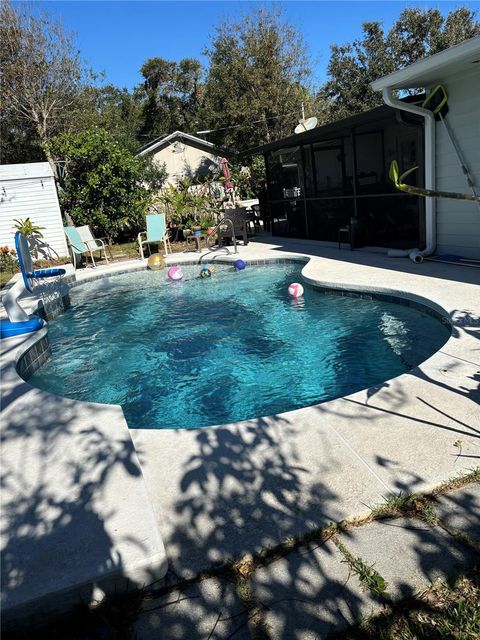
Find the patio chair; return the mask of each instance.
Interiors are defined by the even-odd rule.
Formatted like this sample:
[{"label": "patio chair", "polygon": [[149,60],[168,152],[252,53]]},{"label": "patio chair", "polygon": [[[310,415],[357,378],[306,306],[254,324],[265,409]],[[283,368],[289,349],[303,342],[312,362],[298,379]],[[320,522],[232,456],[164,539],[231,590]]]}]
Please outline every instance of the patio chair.
[{"label": "patio chair", "polygon": [[353,251],[355,246],[355,235],[358,225],[358,219],[353,217],[352,217],[349,224],[343,226],[338,229],[338,249],[341,249],[342,238],[347,237],[347,243],[349,243],[351,251]]},{"label": "patio chair", "polygon": [[[236,239],[242,239],[245,246],[248,245],[247,228],[247,212],[245,208],[238,208],[225,210],[223,217],[232,220],[233,224],[233,229]],[[219,225],[217,233],[217,237],[219,246],[225,241],[232,241],[232,230],[230,225]]]},{"label": "patio chair", "polygon": [[[110,258],[113,262],[113,257],[111,251],[107,238],[94,238],[94,237],[90,228],[87,224],[76,228],[79,234],[81,240],[87,247],[91,252],[98,251],[100,260],[102,257],[102,251],[106,262],[108,265],[108,259],[106,253],[106,247],[108,246],[109,250]],[[107,240],[107,245],[105,244],[104,240]]]},{"label": "patio chair", "polygon": [[76,227],[72,226],[67,226],[63,228],[67,238],[68,246],[70,251],[72,262],[75,268],[81,263],[81,259],[84,254],[87,258],[89,255],[95,268],[96,266],[92,251],[82,240]]},{"label": "patio chair", "polygon": [[261,232],[261,218],[260,205],[254,203],[249,210],[247,208],[247,224],[251,229],[253,226],[253,233]]},{"label": "patio chair", "polygon": [[[169,239],[167,234],[165,213],[160,213],[156,214],[150,214],[146,216],[146,221],[147,231],[138,233],[138,241],[141,259],[144,260],[143,245],[158,244],[159,246],[162,241],[164,245],[165,254],[168,255],[169,251],[168,252],[169,247],[171,252],[171,248]],[[146,239],[142,240],[142,236],[146,236]],[[150,248],[149,251],[151,255]]]}]

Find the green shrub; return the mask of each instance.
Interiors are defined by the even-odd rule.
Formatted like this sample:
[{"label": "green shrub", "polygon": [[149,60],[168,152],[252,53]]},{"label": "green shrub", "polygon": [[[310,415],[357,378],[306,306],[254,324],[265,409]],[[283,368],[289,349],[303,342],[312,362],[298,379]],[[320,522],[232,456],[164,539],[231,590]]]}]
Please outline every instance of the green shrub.
[{"label": "green shrub", "polygon": [[18,271],[19,266],[15,250],[5,246],[2,247],[0,247],[0,272],[5,273],[10,273],[12,274]]},{"label": "green shrub", "polygon": [[111,241],[117,238],[127,229],[132,237],[140,230],[144,228],[146,210],[166,176],[165,168],[155,166],[149,158],[137,158],[128,150],[120,146],[108,131],[97,128],[74,134],[65,134],[53,139],[49,146],[50,153],[58,160],[63,162],[65,168],[62,189],[59,194],[62,208],[69,214],[75,225],[91,225],[98,236],[107,236]]}]

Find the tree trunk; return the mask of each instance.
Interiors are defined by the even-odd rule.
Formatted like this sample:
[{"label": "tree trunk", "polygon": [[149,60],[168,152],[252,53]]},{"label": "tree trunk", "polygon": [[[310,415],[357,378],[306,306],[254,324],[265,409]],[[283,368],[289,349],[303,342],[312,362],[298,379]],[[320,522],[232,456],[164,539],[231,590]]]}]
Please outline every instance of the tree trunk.
[{"label": "tree trunk", "polygon": [[[41,137],[44,151],[48,162],[52,170],[56,186],[58,191],[62,191],[62,189],[56,164],[49,150],[44,137]],[[74,226],[74,222],[70,215],[67,211],[63,211],[63,216],[67,225],[70,226]]]}]

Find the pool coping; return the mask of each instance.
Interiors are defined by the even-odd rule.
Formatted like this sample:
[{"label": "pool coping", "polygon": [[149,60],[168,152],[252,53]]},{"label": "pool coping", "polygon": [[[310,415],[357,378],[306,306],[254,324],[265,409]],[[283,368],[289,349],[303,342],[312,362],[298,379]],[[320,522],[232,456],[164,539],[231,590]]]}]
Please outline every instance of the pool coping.
[{"label": "pool coping", "polygon": [[[264,431],[278,434],[277,423],[285,420],[290,424],[295,423],[296,431],[291,430],[288,436],[292,441],[284,444],[289,446],[294,442],[303,456],[306,449],[298,426],[304,419],[308,428],[312,431],[312,423],[322,421],[321,432],[332,431],[338,446],[342,447],[343,455],[349,455],[349,465],[353,460],[367,477],[362,486],[362,495],[347,503],[344,510],[339,511],[343,517],[356,517],[365,512],[362,502],[367,484],[374,485],[373,496],[381,497],[395,491],[395,483],[380,474],[344,424],[349,421],[349,416],[335,416],[337,406],[344,401],[352,401],[362,406],[361,411],[369,411],[369,390],[363,390],[346,397],[272,417],[265,417],[233,424],[208,427],[196,430],[178,429],[181,441],[181,454],[172,457],[172,449],[179,451],[178,438],[164,432],[145,429],[128,429],[120,407],[73,401],[54,396],[57,405],[65,404],[67,413],[77,406],[78,414],[72,422],[78,422],[78,435],[85,424],[83,413],[102,407],[102,423],[106,430],[105,435],[117,440],[119,432],[118,425],[122,423],[122,432],[134,446],[136,450],[129,452],[141,471],[141,484],[135,483],[129,504],[136,500],[144,508],[146,520],[150,528],[155,521],[162,536],[153,536],[152,546],[143,563],[133,560],[132,579],[135,585],[145,581],[147,576],[152,580],[161,578],[166,569],[165,553],[163,549],[162,538],[166,542],[171,564],[179,575],[190,576],[198,570],[242,551],[243,544],[232,543],[230,551],[220,559],[218,550],[210,557],[205,547],[201,556],[181,559],[181,554],[190,549],[189,544],[178,544],[172,537],[175,526],[175,519],[170,512],[175,506],[178,496],[178,488],[181,483],[175,465],[188,468],[188,460],[199,453],[201,446],[197,438],[199,431],[215,433],[215,439],[228,432],[231,436],[247,439],[253,425],[257,429],[260,423]],[[472,327],[477,328],[474,311],[476,303],[480,300],[478,288],[472,293],[470,285],[456,284],[454,300],[458,300],[463,286],[467,298],[472,296],[472,304],[459,311],[459,307],[448,304],[448,296],[438,294],[439,290],[445,292],[445,281],[438,281],[434,287],[427,288],[430,297],[419,294],[413,274],[411,286],[407,286],[409,277],[404,278],[401,286],[391,287],[377,286],[358,278],[359,267],[352,272],[350,263],[342,260],[343,268],[331,269],[327,250],[320,249],[327,257],[296,250],[286,253],[282,258],[274,257],[276,248],[267,246],[255,246],[249,253],[242,249],[241,258],[249,262],[261,264],[292,261],[303,262],[302,275],[306,282],[313,286],[324,290],[384,296],[393,296],[430,309],[441,316],[449,318],[453,328],[452,335],[442,349],[414,370],[385,383],[391,386],[374,391],[376,403],[389,402],[388,395],[392,386],[409,385],[418,371],[429,374],[430,380],[452,367],[458,369],[458,362],[471,362],[474,367],[479,366],[467,357],[472,352],[472,341],[468,331]],[[2,368],[7,380],[7,392],[14,397],[4,411],[4,429],[8,431],[12,417],[12,404],[16,411],[23,410],[27,412],[29,401],[49,401],[50,394],[35,389],[22,380],[17,371],[18,362],[27,351],[35,353],[32,363],[45,357],[45,349],[35,348],[35,344],[44,339],[44,334],[32,337],[8,339],[13,348],[2,354]],[[117,265],[113,268],[100,268],[101,272],[91,269],[84,272],[66,276],[71,285],[74,276],[76,285],[101,277],[108,277],[145,268],[145,263],[136,261],[128,264]],[[438,473],[426,473],[414,488],[425,491],[451,476],[465,471],[465,465],[446,464],[444,459]],[[210,256],[207,261],[201,256],[169,257],[167,263],[192,264],[202,261],[230,263],[239,256]],[[469,377],[470,369],[467,365],[466,373],[453,380],[448,379],[451,388],[447,390],[448,400],[443,399],[444,409],[448,410],[458,391]],[[468,454],[478,452],[478,444],[467,433],[464,437],[464,451]],[[45,606],[45,598],[50,595],[58,608],[60,602],[59,593],[65,590],[56,585],[49,594],[43,593],[41,606]],[[32,593],[27,593],[12,606],[12,619],[19,614],[19,607],[32,600]],[[109,506],[121,490],[117,477],[109,489]],[[21,460],[21,450],[25,444],[24,437],[20,435],[15,447],[14,459]],[[167,485],[158,490],[158,467],[163,467],[163,474],[167,479]],[[420,394],[422,385],[431,385],[422,378],[416,378],[415,383],[415,392]],[[36,425],[32,426],[25,437],[35,439]],[[32,309],[39,303],[32,298],[26,305]],[[91,581],[99,578],[98,569],[92,570]],[[127,485],[130,492],[129,478],[122,478],[124,491]],[[121,577],[128,575],[128,571],[122,566]],[[268,544],[272,542],[270,533],[267,537]],[[74,592],[79,583],[69,590]],[[138,516],[135,520],[136,527],[139,522]],[[101,507],[108,512],[106,504]],[[473,322],[468,322],[469,313]],[[376,256],[374,262],[382,260]],[[314,431],[319,430],[313,423]],[[462,415],[466,411],[462,405]],[[156,569],[151,569],[156,562]],[[76,457],[73,451],[72,460]],[[72,600],[67,598],[66,603]]]}]

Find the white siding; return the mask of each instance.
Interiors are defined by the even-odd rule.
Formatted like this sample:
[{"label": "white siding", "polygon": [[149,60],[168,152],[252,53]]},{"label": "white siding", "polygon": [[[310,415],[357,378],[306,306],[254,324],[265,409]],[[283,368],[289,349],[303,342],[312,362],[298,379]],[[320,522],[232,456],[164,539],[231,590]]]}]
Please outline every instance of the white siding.
[{"label": "white siding", "polygon": [[54,179],[48,163],[32,163],[25,165],[4,165],[0,167],[0,245],[14,247],[15,219],[23,220],[28,217],[35,224],[44,228],[42,232],[51,257],[68,255],[61,214]]},{"label": "white siding", "polygon": [[165,163],[168,175],[167,182],[175,186],[181,178],[207,174],[206,165],[210,163],[217,164],[217,156],[213,153],[206,152],[189,145],[184,141],[180,145],[172,144],[155,153],[154,158],[155,163],[161,164]]},{"label": "white siding", "polygon": [[[445,77],[442,83],[447,90],[449,111],[445,118],[451,129],[474,179],[478,194],[480,191],[480,65],[471,65],[464,73]],[[480,207],[473,202],[437,199],[437,254],[451,253],[474,258],[480,258]],[[437,122],[436,131],[437,140],[436,151],[436,187],[440,190],[471,193],[451,143],[441,122]]]}]

